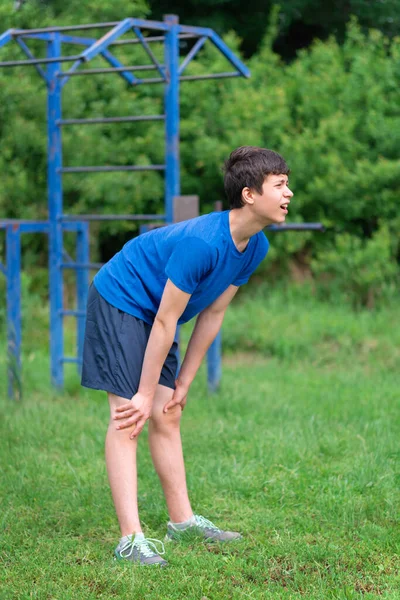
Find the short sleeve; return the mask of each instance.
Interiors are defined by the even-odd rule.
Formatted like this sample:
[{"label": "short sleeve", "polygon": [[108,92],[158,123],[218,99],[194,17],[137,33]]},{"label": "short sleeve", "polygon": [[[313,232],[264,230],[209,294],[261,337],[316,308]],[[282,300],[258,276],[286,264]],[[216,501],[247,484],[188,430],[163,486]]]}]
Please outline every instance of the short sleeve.
[{"label": "short sleeve", "polygon": [[252,254],[241,272],[233,283],[233,285],[238,287],[247,283],[250,277],[268,253],[269,247],[269,242],[263,232],[260,232],[257,237]]},{"label": "short sleeve", "polygon": [[179,241],[176,245],[168,260],[165,270],[166,275],[178,288],[186,293],[192,294],[199,284],[213,268],[214,264],[214,253],[213,248],[202,239],[194,237],[189,237]]}]

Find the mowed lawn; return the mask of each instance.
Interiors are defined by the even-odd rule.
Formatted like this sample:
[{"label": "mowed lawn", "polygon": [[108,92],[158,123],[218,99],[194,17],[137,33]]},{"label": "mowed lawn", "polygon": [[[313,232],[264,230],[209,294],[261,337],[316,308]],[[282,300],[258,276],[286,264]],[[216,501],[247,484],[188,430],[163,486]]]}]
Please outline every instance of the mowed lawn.
[{"label": "mowed lawn", "polygon": [[[310,320],[309,306],[287,307],[276,302],[275,319],[267,324],[263,310],[271,315],[275,301],[237,304],[227,316],[225,331],[230,352],[224,359],[223,385],[218,395],[208,396],[203,369],[193,386],[183,420],[183,439],[189,488],[194,509],[223,527],[243,531],[244,540],[230,545],[166,544],[167,569],[146,568],[113,562],[113,551],[119,536],[104,465],[104,437],[109,411],[103,393],[80,390],[76,374],[69,372],[65,394],[57,395],[48,387],[48,361],[45,351],[29,349],[25,357],[24,400],[16,404],[6,399],[3,375],[0,429],[0,600],[37,598],[45,600],[122,599],[170,600],[259,599],[400,598],[400,537],[399,516],[400,494],[400,387],[398,335],[393,312],[363,315],[332,307],[314,306],[314,318]],[[142,522],[148,537],[164,539],[167,514],[159,482],[153,470],[144,432],[139,449],[139,499]],[[243,323],[245,314],[253,323],[253,334]],[[271,335],[282,350],[274,351]],[[301,348],[309,336],[307,351]],[[4,374],[4,355],[0,366]]]}]

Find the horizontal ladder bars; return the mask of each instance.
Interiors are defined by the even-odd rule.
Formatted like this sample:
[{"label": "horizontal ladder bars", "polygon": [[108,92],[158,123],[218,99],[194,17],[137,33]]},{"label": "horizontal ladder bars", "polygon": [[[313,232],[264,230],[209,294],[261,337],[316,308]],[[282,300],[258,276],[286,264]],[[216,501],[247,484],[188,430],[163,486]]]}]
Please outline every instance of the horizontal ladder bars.
[{"label": "horizontal ladder bars", "polygon": [[265,228],[267,230],[276,232],[283,231],[304,231],[308,230],[321,231],[325,231],[325,226],[321,223],[290,223],[282,225],[271,225]]},{"label": "horizontal ladder bars", "polygon": [[73,56],[65,57],[43,58],[32,59],[17,61],[12,61],[0,62],[0,67],[5,67],[22,66],[43,64],[47,64],[61,62],[73,62],[85,59],[80,55],[75,55]]},{"label": "horizontal ladder bars", "polygon": [[57,173],[73,173],[96,172],[121,172],[132,171],[136,172],[141,171],[161,171],[165,170],[165,165],[156,165],[140,166],[128,165],[126,166],[94,166],[72,167],[66,167],[57,169]]},{"label": "horizontal ladder bars", "polygon": [[61,221],[113,221],[122,220],[137,221],[160,220],[166,220],[166,215],[160,214],[141,214],[137,215],[127,214],[109,214],[99,215],[93,214],[71,215],[64,214],[58,219]]},{"label": "horizontal ladder bars", "polygon": [[103,265],[103,263],[76,263],[72,262],[74,263],[62,263],[60,264],[61,268],[68,269],[77,269],[75,270],[82,269],[97,270],[101,268]]},{"label": "horizontal ladder bars", "polygon": [[67,125],[96,124],[118,123],[127,122],[154,121],[160,121],[165,120],[165,115],[144,115],[142,116],[136,116],[114,117],[101,118],[81,119],[64,119],[56,121],[56,125],[61,126]]},{"label": "horizontal ladder bars", "polygon": [[[119,45],[138,44],[142,42],[136,38],[131,38],[124,40],[118,40],[111,43],[110,46],[115,45]],[[165,36],[149,36],[144,38],[146,42],[157,42],[165,40]],[[191,39],[200,37],[199,34],[182,33],[178,35],[178,39]]]},{"label": "horizontal ladder bars", "polygon": [[77,71],[71,72],[64,71],[56,73],[56,77],[59,78],[74,76],[92,74],[114,73],[122,72],[145,71],[156,70],[156,65],[140,65],[138,66],[116,67],[102,67],[90,69],[82,69]]},{"label": "horizontal ladder bars", "polygon": [[[138,67],[127,66],[129,67],[109,68],[86,69],[70,73],[68,76],[90,75],[114,73],[129,71],[135,71]],[[224,72],[220,73],[203,75],[183,76],[179,76],[179,81],[191,81],[213,79],[236,77],[243,76],[238,72]],[[159,77],[161,78],[155,78],[137,79],[132,85],[136,85],[146,83],[164,83],[166,79]],[[65,73],[58,73],[57,76],[61,78],[67,75]]]},{"label": "horizontal ladder bars", "polygon": [[82,364],[80,363],[82,363],[82,359],[81,359],[74,357],[62,357],[61,361],[64,363]]},{"label": "horizontal ladder bars", "polygon": [[[109,28],[119,25],[122,21],[111,22],[93,23],[74,26],[68,26],[48,27],[32,29],[15,29],[11,31],[12,35],[19,35],[41,33],[52,33],[66,31],[75,31],[92,29]],[[169,27],[166,23],[151,20],[133,19],[134,23],[133,24],[141,28],[149,30],[153,29],[157,30],[168,31]]]}]

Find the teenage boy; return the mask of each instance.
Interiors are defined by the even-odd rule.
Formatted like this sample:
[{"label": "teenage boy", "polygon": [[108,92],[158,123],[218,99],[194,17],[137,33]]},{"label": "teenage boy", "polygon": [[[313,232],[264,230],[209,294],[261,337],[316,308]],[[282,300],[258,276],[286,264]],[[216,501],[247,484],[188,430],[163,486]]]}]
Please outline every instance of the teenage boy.
[{"label": "teenage boy", "polygon": [[[224,531],[203,517],[194,514],[188,496],[180,433],[180,421],[191,384],[206,352],[221,327],[225,311],[240,286],[245,283],[267,253],[269,244],[263,232],[267,225],[284,223],[292,194],[288,186],[289,167],[279,154],[263,148],[244,146],[233,151],[225,165],[224,186],[231,210],[214,213],[151,231],[128,242],[97,274],[89,292],[81,385],[107,391],[110,408],[110,419],[106,439],[106,462],[109,480],[122,537],[115,551],[116,557],[144,564],[167,565],[152,541],[144,537],[138,515],[136,457],[137,439],[145,423],[149,420],[149,443],[153,462],[161,482],[169,513],[166,540],[180,540],[189,532],[207,541],[229,541],[242,537],[239,533]],[[187,322],[197,314],[197,320],[177,379],[177,364],[175,334],[177,325]]]}]

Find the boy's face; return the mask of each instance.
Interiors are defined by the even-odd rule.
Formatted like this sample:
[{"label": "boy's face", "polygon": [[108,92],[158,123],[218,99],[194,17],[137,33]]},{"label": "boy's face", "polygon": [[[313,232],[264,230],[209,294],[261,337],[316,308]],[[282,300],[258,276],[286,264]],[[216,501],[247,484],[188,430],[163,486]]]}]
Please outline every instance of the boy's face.
[{"label": "boy's face", "polygon": [[251,205],[254,212],[264,221],[266,225],[271,224],[277,224],[284,223],[288,212],[288,207],[293,194],[288,185],[288,176],[284,174],[277,175],[271,174],[265,178],[262,188],[262,192],[260,195],[255,189],[244,188],[243,193],[244,199]]}]

